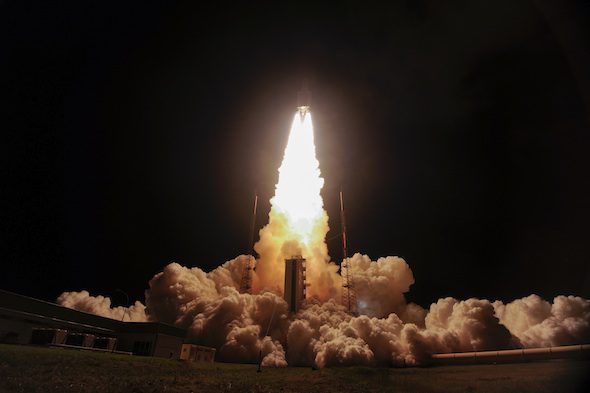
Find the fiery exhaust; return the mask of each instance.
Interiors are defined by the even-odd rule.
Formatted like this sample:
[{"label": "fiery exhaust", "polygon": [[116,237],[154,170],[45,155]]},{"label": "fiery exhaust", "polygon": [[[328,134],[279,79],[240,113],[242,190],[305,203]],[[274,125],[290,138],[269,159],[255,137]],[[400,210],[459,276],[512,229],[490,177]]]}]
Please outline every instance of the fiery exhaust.
[{"label": "fiery exhaust", "polygon": [[337,296],[340,289],[340,277],[337,273],[338,267],[330,261],[325,240],[328,229],[328,216],[323,207],[323,201],[320,193],[324,183],[316,156],[312,118],[309,111],[298,111],[294,116],[283,160],[279,169],[279,179],[275,189],[275,194],[271,201],[271,210],[269,214],[269,223],[260,232],[260,240],[254,247],[260,256],[254,278],[254,288],[255,292],[266,288],[282,292],[284,272],[284,260],[295,255],[302,255],[307,261],[307,280],[311,285],[306,294],[325,300]]},{"label": "fiery exhaust", "polygon": [[304,245],[310,244],[314,229],[325,213],[323,209],[323,202],[320,192],[324,184],[324,180],[321,176],[318,161],[315,154],[314,133],[311,116],[308,111],[302,114],[297,113],[294,117],[287,145],[282,163],[279,169],[279,178],[276,188],[275,195],[271,200],[271,205],[279,213],[285,216],[290,237],[299,241]]}]

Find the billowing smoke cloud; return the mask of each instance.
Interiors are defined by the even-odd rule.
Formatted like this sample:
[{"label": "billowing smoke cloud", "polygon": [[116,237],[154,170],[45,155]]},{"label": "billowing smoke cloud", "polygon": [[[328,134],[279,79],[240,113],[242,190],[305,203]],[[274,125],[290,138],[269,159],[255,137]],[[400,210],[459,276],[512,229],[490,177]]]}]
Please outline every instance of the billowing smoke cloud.
[{"label": "billowing smoke cloud", "polygon": [[[146,292],[146,307],[137,301],[127,313],[132,320],[152,320],[168,323],[187,329],[189,341],[218,348],[218,360],[236,362],[257,363],[261,352],[264,366],[300,365],[321,367],[355,365],[403,366],[425,363],[433,353],[564,345],[590,341],[590,301],[574,296],[557,296],[551,304],[534,294],[507,304],[480,299],[459,300],[452,298],[440,299],[426,310],[415,304],[405,304],[404,295],[414,281],[411,269],[401,257],[388,257],[372,261],[365,255],[356,254],[351,258],[361,315],[351,317],[335,298],[325,301],[311,297],[297,315],[289,315],[287,305],[281,297],[269,290],[255,294],[239,293],[238,289],[243,267],[250,256],[240,256],[207,273],[198,268],[188,268],[173,262],[153,277]],[[121,319],[123,307],[110,308],[110,300],[101,296],[93,297],[84,291],[63,293],[57,301],[62,305],[108,317]]]},{"label": "billowing smoke cloud", "polygon": [[518,338],[525,347],[533,347],[580,344],[590,342],[590,300],[574,296],[559,296],[555,297],[552,304],[534,294],[524,298],[516,300],[505,305],[498,301],[493,303],[497,315],[505,326]]},{"label": "billowing smoke cloud", "polygon": [[[415,304],[407,304],[404,295],[415,281],[409,265],[400,257],[386,257],[373,261],[366,255],[356,254],[348,261],[358,299],[359,316],[350,316],[339,303],[342,283],[338,265],[331,261],[325,239],[329,230],[327,214],[320,194],[324,183],[316,158],[311,115],[297,113],[294,118],[269,215],[269,222],[260,232],[260,239],[255,248],[259,255],[253,275],[253,294],[239,292],[242,273],[252,256],[240,256],[207,273],[198,268],[188,268],[172,262],[151,279],[145,295],[146,307],[138,302],[127,311],[131,319],[158,321],[188,329],[188,341],[217,348],[218,360],[255,363],[261,354],[265,366],[310,365],[319,367],[353,365],[413,365],[426,362],[433,353],[558,345],[589,342],[590,301],[577,297],[558,296],[551,304],[534,295],[506,304],[480,299],[459,300],[452,298],[440,299],[427,310]],[[298,255],[306,259],[307,301],[296,315],[289,314],[286,302],[282,299],[285,259]],[[57,301],[64,306],[119,319],[125,310],[120,307],[110,309],[110,300],[101,296],[93,297],[84,291],[79,293],[63,293]]]},{"label": "billowing smoke cloud", "polygon": [[118,307],[111,307],[111,298],[100,296],[90,296],[89,292],[84,290],[79,292],[65,292],[60,295],[57,300],[58,304],[81,311],[101,316],[118,320],[141,322],[147,321],[147,317],[145,311],[145,307],[141,302],[137,301],[128,308],[120,306]]},{"label": "billowing smoke cloud", "polygon": [[[170,264],[150,281],[150,288],[146,293],[146,312],[150,319],[172,324],[188,329],[190,340],[205,345],[212,346],[218,349],[218,358],[222,360],[256,363],[261,349],[264,365],[285,366],[286,362],[281,333],[286,330],[287,305],[282,298],[269,291],[255,295],[238,293],[241,271],[249,256],[241,256],[228,262],[207,274],[198,268],[189,269],[176,263]],[[266,338],[266,330],[273,317],[271,336]]]},{"label": "billowing smoke cloud", "polygon": [[371,261],[368,256],[357,253],[350,260],[351,272],[354,278],[354,284],[356,292],[360,301],[358,307],[360,313],[370,316],[384,317],[394,312],[400,315],[407,309],[404,293],[408,292],[415,279],[410,268],[403,258],[395,257],[380,258],[376,261]]}]

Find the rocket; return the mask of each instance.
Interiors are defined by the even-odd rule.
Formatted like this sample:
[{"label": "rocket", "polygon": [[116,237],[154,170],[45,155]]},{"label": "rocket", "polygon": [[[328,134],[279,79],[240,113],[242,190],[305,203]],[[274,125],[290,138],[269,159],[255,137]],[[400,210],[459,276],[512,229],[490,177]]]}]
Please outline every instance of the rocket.
[{"label": "rocket", "polygon": [[303,118],[306,113],[309,112],[310,107],[311,103],[311,91],[307,88],[307,84],[305,82],[302,88],[298,93],[297,108],[299,112],[302,117]]}]

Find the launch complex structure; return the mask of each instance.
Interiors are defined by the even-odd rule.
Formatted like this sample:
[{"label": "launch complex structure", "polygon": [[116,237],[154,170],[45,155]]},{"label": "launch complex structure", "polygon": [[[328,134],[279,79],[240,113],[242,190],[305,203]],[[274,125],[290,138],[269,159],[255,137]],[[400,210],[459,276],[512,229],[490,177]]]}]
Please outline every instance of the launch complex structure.
[{"label": "launch complex structure", "polygon": [[[284,297],[290,312],[297,313],[306,297],[306,287],[310,285],[306,280],[306,260],[300,255],[294,255],[285,260]],[[348,256],[346,223],[344,209],[343,193],[341,188],[339,196],[340,206],[341,235],[342,239],[343,261],[341,265],[342,287],[342,304],[351,315],[358,315],[356,292],[354,288],[354,280]],[[252,273],[255,269],[255,257],[245,259],[240,286],[240,293],[251,293],[252,287]],[[297,110],[303,120],[310,111],[311,101],[311,92],[304,83],[303,87],[298,93]],[[248,253],[254,255],[254,237],[256,225],[256,219],[258,200],[258,196],[255,192],[249,247]]]},{"label": "launch complex structure", "polygon": [[295,313],[299,311],[306,296],[306,286],[308,285],[306,282],[306,260],[299,255],[285,260],[284,298],[288,305],[289,312]]}]

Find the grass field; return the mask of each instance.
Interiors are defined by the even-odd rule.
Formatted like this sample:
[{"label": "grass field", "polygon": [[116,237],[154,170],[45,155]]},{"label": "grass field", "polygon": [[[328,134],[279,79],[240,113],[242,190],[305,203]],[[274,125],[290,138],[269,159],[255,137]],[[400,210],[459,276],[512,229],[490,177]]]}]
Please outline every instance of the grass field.
[{"label": "grass field", "polygon": [[590,361],[559,361],[518,364],[454,366],[397,369],[356,367],[327,369],[316,371],[306,368],[264,369],[263,373],[256,373],[256,365],[248,365],[217,363],[189,363],[165,359],[84,352],[78,350],[6,345],[0,345],[0,392],[261,392],[506,392],[587,392]]}]

